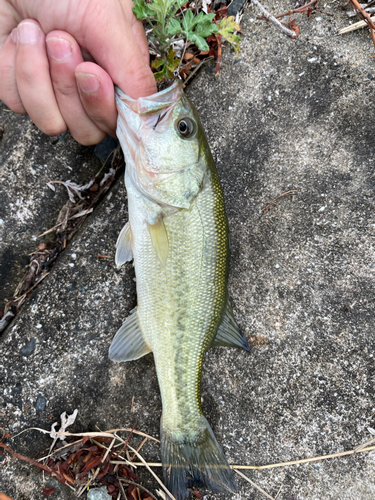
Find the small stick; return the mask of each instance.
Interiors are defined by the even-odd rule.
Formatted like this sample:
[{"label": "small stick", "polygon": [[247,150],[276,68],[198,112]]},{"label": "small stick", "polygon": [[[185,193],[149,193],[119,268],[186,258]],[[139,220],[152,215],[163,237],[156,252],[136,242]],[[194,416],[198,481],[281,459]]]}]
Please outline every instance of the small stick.
[{"label": "small stick", "polygon": [[368,25],[370,29],[372,40],[375,47],[375,25],[370,16],[363,8],[359,3],[358,0],[351,0],[351,2],[353,6],[362,16]]},{"label": "small stick", "polygon": [[316,8],[319,1],[320,0],[311,0],[310,2],[298,8],[292,10],[288,10],[287,12],[274,16],[278,19],[284,17],[288,15],[291,15],[300,13],[304,13],[307,9],[309,7],[315,5]]},{"label": "small stick", "polygon": [[277,499],[283,487],[283,485],[281,485],[278,491],[274,500],[278,500]]},{"label": "small stick", "polygon": [[124,500],[127,500],[127,496],[126,495],[122,484],[120,480],[119,479],[118,477],[119,483],[119,488],[120,486],[122,497],[123,495]]},{"label": "small stick", "polygon": [[362,449],[367,447],[372,444],[375,443],[375,438],[372,439],[354,448],[355,451],[357,452],[362,451]]},{"label": "small stick", "polygon": [[77,495],[79,497],[84,493],[85,489],[89,487],[89,486],[96,478],[100,471],[101,465],[104,463],[116,440],[114,437],[108,448],[104,456],[101,460],[100,464],[97,468],[93,476],[94,477],[91,477],[86,485],[84,485]]},{"label": "small stick", "polygon": [[[156,442],[160,443],[161,442],[157,439],[140,431],[137,431],[130,428],[121,428],[109,430],[105,432],[95,432],[75,433],[71,433],[66,431],[64,432],[56,432],[56,436],[71,436],[86,437],[84,436],[93,437],[109,437],[113,438],[113,433],[122,431],[131,432],[148,438]],[[51,432],[44,429],[38,428],[29,428],[25,429],[13,437],[13,438],[17,437],[25,432],[29,430],[37,430],[45,434],[51,434]],[[117,439],[121,440],[120,438]]]},{"label": "small stick", "polygon": [[133,448],[129,445],[128,444],[128,448],[135,453],[135,454],[141,461],[148,470],[154,477],[163,489],[172,500],[175,500],[175,498],[165,486],[161,480],[158,477],[151,469],[149,466],[140,454]]},{"label": "small stick", "polygon": [[[353,24],[339,30],[338,33],[339,35],[344,34],[353,31],[357,30],[366,26],[368,24],[364,21],[360,21],[358,22]],[[375,16],[370,19],[375,23]]]},{"label": "small stick", "polygon": [[214,59],[214,56],[208,56],[210,57],[206,58],[197,65],[194,69],[189,75],[187,79],[183,81],[184,85],[190,80],[202,65],[211,60]]},{"label": "small stick", "polygon": [[43,279],[49,275],[49,272],[48,272],[42,276],[35,284],[26,291],[23,295],[16,299],[14,299],[14,302],[17,302],[23,298],[26,298],[27,294],[31,292],[34,288],[36,288]]},{"label": "small stick", "polygon": [[262,209],[263,215],[262,213],[262,217],[274,206],[276,205],[277,200],[285,196],[289,195],[293,195],[298,191],[296,190],[291,190],[286,192],[285,192],[280,195],[277,197],[275,199]]},{"label": "small stick", "polygon": [[[141,485],[134,482],[130,480],[123,478],[119,478],[119,483],[123,482],[127,484],[131,484],[139,488],[143,491],[147,493],[152,499],[157,500],[156,498],[151,492]],[[126,497],[125,498],[126,500]]]},{"label": "small stick", "polygon": [[252,0],[252,4],[256,5],[262,13],[263,16],[269,21],[277,28],[285,34],[292,38],[296,38],[297,36],[295,31],[291,30],[286,27],[272,15],[262,6],[258,0]]},{"label": "small stick", "polygon": [[218,45],[218,50],[217,61],[216,66],[215,77],[219,76],[219,72],[220,68],[222,53],[222,36],[221,34],[217,34],[215,35]]},{"label": "small stick", "polygon": [[[120,455],[121,451],[120,453],[116,452],[112,452],[119,458],[123,460],[119,461],[110,461],[111,463],[118,464],[123,464],[125,463],[131,466],[134,466],[133,462],[128,461],[127,459]],[[91,439],[91,441],[101,448],[108,450],[108,448],[104,445],[101,443],[100,443],[94,439]],[[121,446],[124,443],[120,443]]]},{"label": "small stick", "polygon": [[271,500],[274,500],[274,498],[272,497],[261,488],[252,481],[245,475],[239,471],[235,469],[234,469],[237,474],[238,474],[251,484],[253,486],[261,492],[268,498]]},{"label": "small stick", "polygon": [[[359,453],[375,450],[375,446],[371,446],[363,449],[357,450],[353,449],[348,451],[322,456],[314,457],[298,460],[286,462],[258,466],[238,465],[230,465],[231,468],[235,470],[261,470],[275,468],[283,467],[323,460],[356,454]],[[162,467],[162,463],[147,463],[151,467]],[[142,462],[134,462],[133,465],[138,466],[142,466]]]},{"label": "small stick", "polygon": [[146,442],[147,442],[148,438],[144,438],[144,439],[137,449],[138,453]]}]

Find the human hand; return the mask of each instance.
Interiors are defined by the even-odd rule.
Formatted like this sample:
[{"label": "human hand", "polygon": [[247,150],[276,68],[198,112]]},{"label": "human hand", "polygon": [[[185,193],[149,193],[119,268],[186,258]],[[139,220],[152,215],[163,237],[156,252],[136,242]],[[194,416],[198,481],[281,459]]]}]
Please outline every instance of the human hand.
[{"label": "human hand", "polygon": [[28,114],[39,129],[49,135],[57,135],[68,129],[77,141],[86,145],[99,143],[107,134],[115,135],[117,113],[115,105],[113,84],[117,85],[127,94],[134,98],[156,93],[156,84],[149,66],[149,55],[147,42],[142,23],[136,19],[132,11],[132,0],[76,0],[53,2],[46,0],[0,0],[0,98],[12,111]]}]

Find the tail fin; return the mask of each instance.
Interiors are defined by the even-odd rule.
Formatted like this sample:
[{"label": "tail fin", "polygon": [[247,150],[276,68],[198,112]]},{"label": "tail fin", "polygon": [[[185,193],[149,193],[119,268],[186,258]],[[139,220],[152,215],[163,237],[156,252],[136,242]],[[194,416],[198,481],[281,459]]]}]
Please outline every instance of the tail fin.
[{"label": "tail fin", "polygon": [[202,432],[194,439],[190,440],[188,435],[181,439],[173,436],[161,427],[161,450],[164,478],[165,485],[178,500],[183,499],[188,497],[190,493],[187,488],[194,485],[205,486],[210,489],[217,492],[228,492],[232,493],[236,491],[236,486],[234,476],[206,418],[202,415]]}]

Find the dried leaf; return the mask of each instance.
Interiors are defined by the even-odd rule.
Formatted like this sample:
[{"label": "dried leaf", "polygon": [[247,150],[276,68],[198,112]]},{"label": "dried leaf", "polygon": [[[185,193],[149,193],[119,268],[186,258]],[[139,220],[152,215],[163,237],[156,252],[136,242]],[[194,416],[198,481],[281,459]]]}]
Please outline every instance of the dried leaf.
[{"label": "dried leaf", "polygon": [[240,31],[240,26],[236,22],[234,16],[230,16],[222,19],[218,25],[219,31],[217,32],[221,35],[231,44],[235,51],[236,55],[238,55],[240,48],[239,44],[240,40],[239,36],[234,34],[234,31]]},{"label": "dried leaf", "polygon": [[193,54],[189,52],[185,52],[184,58],[187,62],[188,61],[194,58],[194,54]]},{"label": "dried leaf", "polygon": [[295,19],[294,19],[290,21],[288,25],[288,28],[296,32],[296,38],[299,35],[300,31],[300,26],[296,24],[295,23]]},{"label": "dried leaf", "polygon": [[54,487],[47,487],[43,490],[42,494],[43,496],[47,496],[51,495],[55,492],[56,488]]}]

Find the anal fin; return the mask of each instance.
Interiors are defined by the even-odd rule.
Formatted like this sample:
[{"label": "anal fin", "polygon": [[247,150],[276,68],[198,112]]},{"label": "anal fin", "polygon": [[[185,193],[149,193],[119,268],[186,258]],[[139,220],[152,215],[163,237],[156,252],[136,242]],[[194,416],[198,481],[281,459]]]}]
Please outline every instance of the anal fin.
[{"label": "anal fin", "polygon": [[109,349],[109,357],[112,361],[121,362],[135,360],[151,352],[151,349],[145,341],[139,326],[137,308],[135,308],[128,317],[116,334]]},{"label": "anal fin", "polygon": [[120,233],[116,245],[115,265],[118,267],[122,266],[125,262],[133,260],[132,241],[132,234],[130,224],[128,221],[123,228]]},{"label": "anal fin", "polygon": [[232,307],[228,297],[224,315],[221,323],[218,329],[216,336],[211,345],[211,347],[222,346],[242,348],[246,350],[246,351],[250,351],[250,347],[246,338],[238,326],[235,320]]}]

